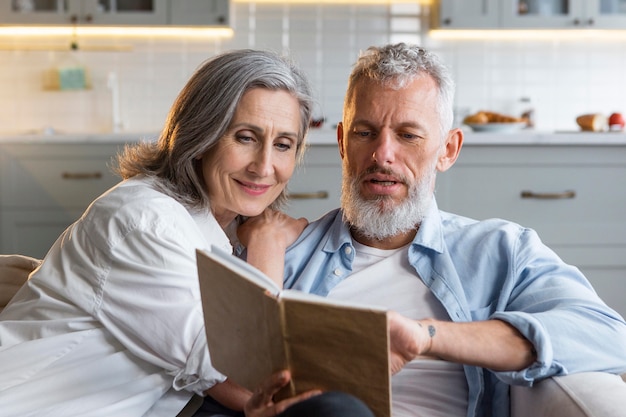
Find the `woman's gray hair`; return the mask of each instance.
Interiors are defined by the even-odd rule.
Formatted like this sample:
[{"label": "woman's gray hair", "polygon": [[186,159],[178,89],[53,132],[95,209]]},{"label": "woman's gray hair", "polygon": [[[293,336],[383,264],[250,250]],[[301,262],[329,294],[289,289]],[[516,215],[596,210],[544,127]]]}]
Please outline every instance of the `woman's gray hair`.
[{"label": "woman's gray hair", "polygon": [[346,103],[351,99],[357,82],[363,79],[372,80],[396,89],[402,88],[420,76],[429,75],[434,79],[438,86],[439,93],[438,110],[441,121],[441,140],[444,140],[453,123],[453,105],[455,84],[447,68],[436,55],[419,46],[402,43],[398,43],[379,47],[370,47],[360,55],[350,75],[346,97]]},{"label": "woman's gray hair", "polygon": [[[137,175],[144,175],[154,178],[157,187],[189,208],[201,209],[210,207],[207,190],[201,172],[201,158],[213,149],[222,137],[233,119],[235,112],[244,93],[253,88],[262,88],[287,91],[298,99],[300,110],[300,127],[296,152],[296,161],[301,161],[305,146],[304,140],[308,130],[313,108],[312,92],[307,77],[290,59],[269,51],[242,49],[227,52],[210,58],[194,73],[178,95],[169,112],[163,129],[156,143],[142,142],[126,147],[117,159],[116,171],[125,179]],[[288,199],[284,190],[272,206],[279,207]]]}]

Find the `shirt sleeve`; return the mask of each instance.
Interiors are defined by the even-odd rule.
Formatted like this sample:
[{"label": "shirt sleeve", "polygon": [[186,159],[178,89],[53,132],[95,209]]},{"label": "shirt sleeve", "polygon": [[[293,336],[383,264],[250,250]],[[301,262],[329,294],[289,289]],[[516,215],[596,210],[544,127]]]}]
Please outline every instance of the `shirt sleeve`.
[{"label": "shirt sleeve", "polygon": [[119,241],[113,242],[110,251],[110,267],[102,279],[100,299],[96,306],[96,316],[110,332],[134,354],[147,361],[163,368],[174,377],[174,387],[200,393],[226,378],[212,367],[206,342],[203,313],[200,298],[195,252],[196,248],[206,249],[207,244],[192,221],[168,215],[169,219],[159,218],[147,223],[138,221]]},{"label": "shirt sleeve", "polygon": [[518,329],[534,346],[537,352],[537,361],[529,367],[517,372],[501,372],[497,374],[499,378],[508,383],[531,385],[533,381],[556,375],[587,371],[624,372],[626,368],[626,325],[621,317],[600,299],[588,281],[578,269],[563,262],[553,251],[543,244],[533,230],[524,229],[520,235],[513,253],[512,265],[514,269],[511,274],[516,282],[506,309],[495,313],[491,318],[506,321]]}]

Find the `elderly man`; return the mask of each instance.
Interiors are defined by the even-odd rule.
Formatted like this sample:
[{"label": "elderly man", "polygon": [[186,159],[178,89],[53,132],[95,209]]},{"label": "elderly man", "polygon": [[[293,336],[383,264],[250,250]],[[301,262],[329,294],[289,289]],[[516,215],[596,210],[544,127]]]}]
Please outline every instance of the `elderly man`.
[{"label": "elderly man", "polygon": [[576,267],[565,264],[554,252],[544,245],[533,230],[499,219],[477,221],[438,210],[434,195],[436,174],[453,166],[462,147],[463,132],[452,128],[454,83],[436,56],[420,47],[400,44],[368,49],[358,60],[350,76],[341,123],[336,132],[343,165],[342,206],[310,224],[286,253],[285,286],[334,298],[371,303],[394,311],[391,317],[393,372],[393,417],[410,416],[496,416],[509,416],[508,384],[532,385],[533,381],[556,375],[587,371],[625,372],[626,368],[626,323],[598,297],[587,280]]}]

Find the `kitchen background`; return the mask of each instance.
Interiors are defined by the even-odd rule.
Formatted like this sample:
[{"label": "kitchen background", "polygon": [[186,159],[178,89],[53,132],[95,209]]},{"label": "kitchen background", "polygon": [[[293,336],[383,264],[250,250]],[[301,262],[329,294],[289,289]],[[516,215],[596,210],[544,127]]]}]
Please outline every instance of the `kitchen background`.
[{"label": "kitchen background", "polygon": [[[407,3],[389,4],[274,4],[237,1],[231,4],[231,25],[234,30],[233,38],[201,40],[194,37],[164,38],[157,36],[145,38],[112,37],[91,41],[126,47],[130,50],[110,51],[80,50],[65,50],[40,51],[5,48],[0,51],[0,133],[21,133],[52,128],[59,132],[111,132],[114,108],[118,106],[124,132],[156,133],[161,127],[172,101],[195,68],[205,59],[224,50],[249,47],[270,49],[290,53],[308,73],[316,89],[319,105],[316,117],[325,117],[329,127],[341,119],[341,106],[348,73],[359,51],[370,45],[399,41],[418,42],[438,52],[451,68],[457,82],[456,106],[459,116],[482,109],[511,113],[523,110],[520,98],[528,98],[535,111],[536,128],[543,131],[578,130],[575,119],[580,114],[626,112],[626,39],[622,39],[521,40],[436,40],[428,35],[430,7]],[[92,89],[78,91],[47,91],[42,88],[42,77],[46,69],[68,63],[84,65],[90,72]],[[29,42],[58,44],[70,41],[66,38],[31,38]],[[4,44],[22,42],[17,37]]]}]

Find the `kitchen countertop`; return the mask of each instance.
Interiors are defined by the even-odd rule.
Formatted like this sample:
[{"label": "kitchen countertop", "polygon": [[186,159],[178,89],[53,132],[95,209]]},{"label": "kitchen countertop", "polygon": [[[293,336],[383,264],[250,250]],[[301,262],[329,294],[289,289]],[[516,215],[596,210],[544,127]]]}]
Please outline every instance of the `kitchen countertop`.
[{"label": "kitchen countertop", "polygon": [[[577,131],[565,132],[545,132],[530,130],[524,130],[512,132],[475,132],[463,129],[464,133],[464,146],[481,145],[626,145],[626,132],[581,132]],[[333,129],[311,129],[309,135],[309,143],[312,145],[336,145],[336,134]]]},{"label": "kitchen countertop", "polygon": [[158,136],[158,132],[126,132],[122,133],[37,133],[15,134],[4,134],[0,133],[0,144],[5,143],[98,143],[122,143],[133,142],[141,140],[155,140]]},{"label": "kitchen countertop", "polygon": [[[494,132],[474,132],[464,130],[464,146],[483,145],[621,145],[626,145],[626,132],[545,132],[530,130],[500,133]],[[5,143],[123,143],[141,140],[155,140],[158,136],[158,132],[126,132],[122,133],[58,133],[0,134],[0,144]],[[336,145],[336,131],[330,128],[311,129],[308,140],[310,145]]]}]

